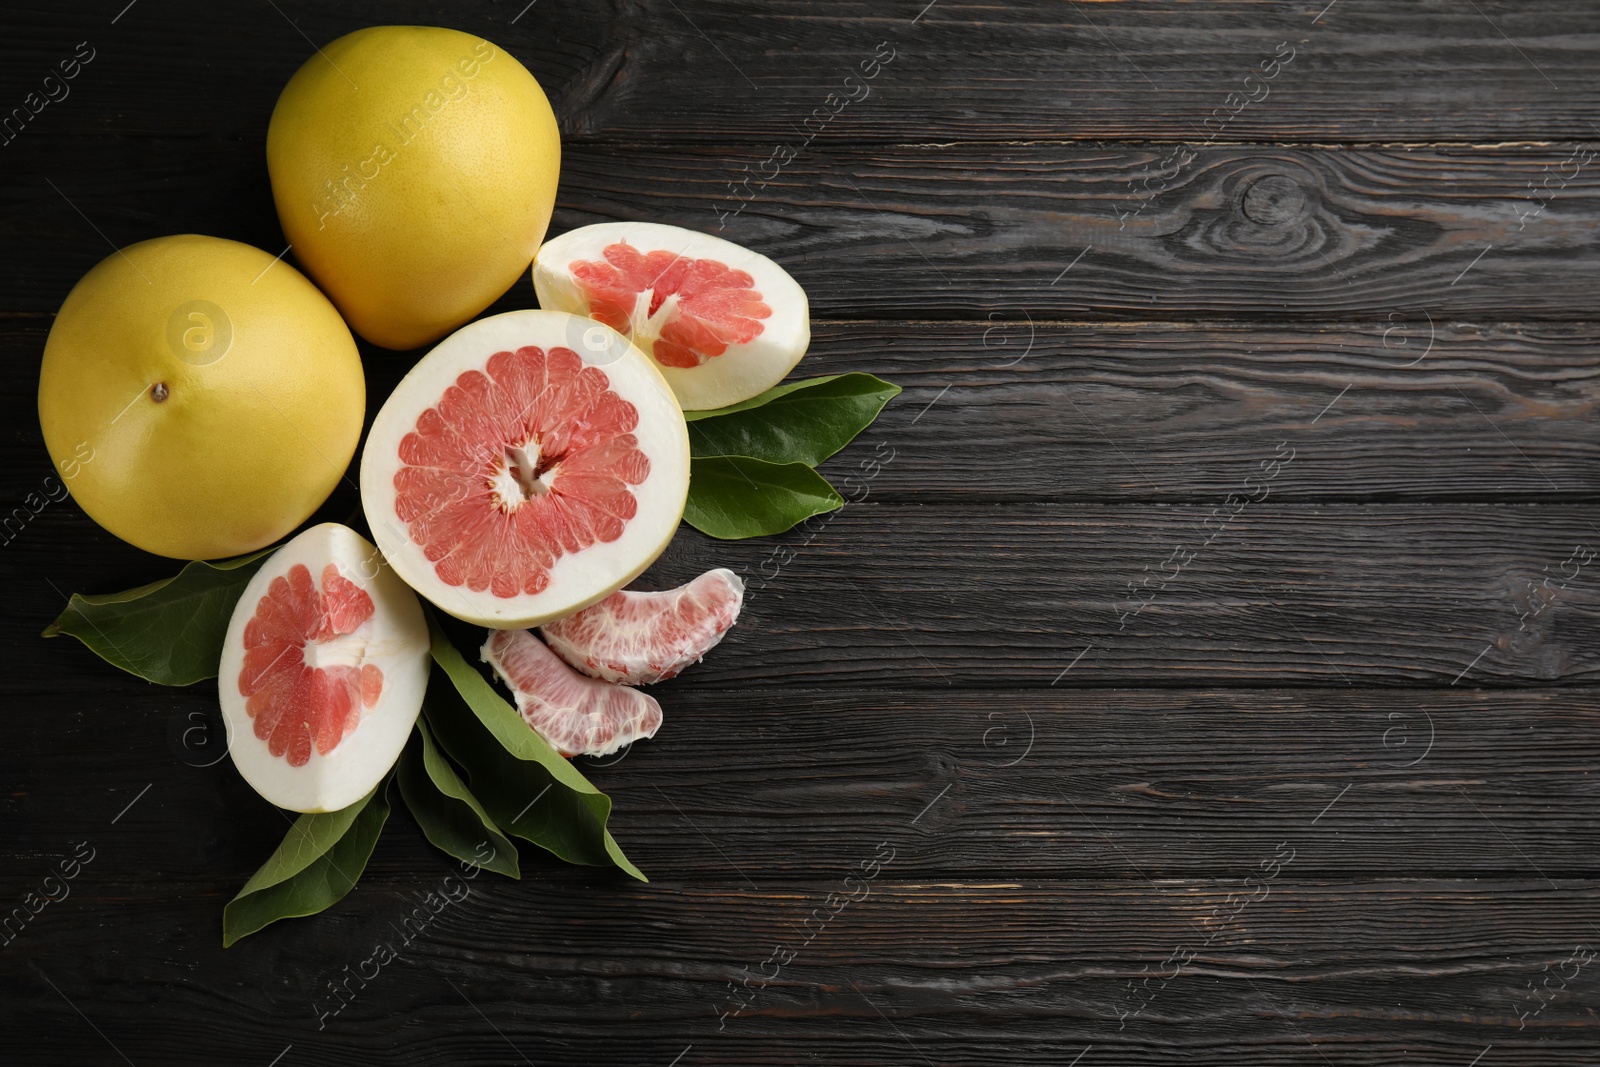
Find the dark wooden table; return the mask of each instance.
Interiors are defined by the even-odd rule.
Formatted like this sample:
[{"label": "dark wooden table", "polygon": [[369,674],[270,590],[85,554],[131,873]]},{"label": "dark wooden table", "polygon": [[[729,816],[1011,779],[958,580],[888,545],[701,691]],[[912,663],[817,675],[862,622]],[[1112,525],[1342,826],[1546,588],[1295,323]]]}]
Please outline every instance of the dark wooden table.
[{"label": "dark wooden table", "polygon": [[[566,157],[554,229],[631,217],[722,233],[782,261],[811,293],[815,338],[804,372],[875,371],[906,391],[828,473],[882,461],[842,513],[777,540],[717,544],[685,528],[651,578],[668,583],[722,563],[751,577],[748,613],[711,659],[659,692],[668,720],[658,739],[589,774],[616,799],[615,834],[653,882],[562,866],[528,849],[521,883],[484,876],[335,1016],[331,994],[453,869],[397,811],[360,886],[335,909],[220,948],[220,909],[281,837],[285,824],[222,762],[214,690],[150,687],[39,631],[72,592],[117,590],[172,570],[104,534],[71,502],[52,502],[5,532],[0,906],[9,911],[79,848],[95,858],[0,954],[0,1061],[21,1064],[991,1064],[1593,1064],[1600,1060],[1600,558],[1600,315],[1600,10],[1576,0],[977,4],[960,0],[447,4],[107,2],[7,5],[0,37],[0,112],[14,107],[84,41],[94,57],[1,151],[0,338],[6,357],[0,499],[17,508],[52,475],[35,414],[36,367],[55,309],[75,280],[116,245],[193,231],[283,249],[263,167],[265,126],[278,90],[315,44],[376,21],[454,25],[504,45],[541,79],[562,121]],[[375,406],[412,359],[364,347]],[[323,512],[343,520],[357,503],[345,490]],[[532,305],[522,282],[497,307]]]}]

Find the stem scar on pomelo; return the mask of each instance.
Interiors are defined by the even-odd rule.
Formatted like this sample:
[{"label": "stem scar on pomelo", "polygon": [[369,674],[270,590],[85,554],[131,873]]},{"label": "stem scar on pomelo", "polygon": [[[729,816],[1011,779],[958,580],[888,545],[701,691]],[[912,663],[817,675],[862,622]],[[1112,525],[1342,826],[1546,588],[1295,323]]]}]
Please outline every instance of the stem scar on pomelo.
[{"label": "stem scar on pomelo", "polygon": [[438,27],[382,26],[353,31],[317,50],[286,84],[273,111],[267,137],[267,165],[278,216],[296,255],[361,336],[388,349],[409,349],[433,342],[484,310],[526,270],[545,233],[554,205],[561,154],[556,119],[538,82],[514,56],[475,35]]},{"label": "stem scar on pomelo", "polygon": [[139,242],[106,258],[81,279],[62,304],[45,346],[37,401],[46,444],[64,482],[88,515],[113,534],[149,552],[184,559],[210,559],[246,554],[283,538],[313,514],[343,477],[360,438],[365,406],[365,382],[355,342],[333,305],[294,267],[253,246],[211,237],[184,234]]},{"label": "stem scar on pomelo", "polygon": [[653,737],[662,723],[662,711],[655,698],[626,686],[586,677],[574,671],[529,630],[492,630],[480,654],[512,692],[518,709],[530,727],[563,756],[605,756],[636,740]]},{"label": "stem scar on pomelo", "polygon": [[232,760],[246,781],[267,800],[280,807],[301,812],[336,811],[363,798],[391,767],[403,748],[420,711],[429,671],[429,635],[418,597],[385,565],[376,548],[347,527],[329,522],[304,531],[271,556],[246,587],[232,616],[219,668],[219,692]]},{"label": "stem scar on pomelo", "polygon": [[594,677],[628,685],[648,684],[674,677],[717,645],[738,617],[745,585],[736,572],[719,567],[678,588],[656,592],[622,590],[587,608],[540,628],[548,646],[570,665]]},{"label": "stem scar on pomelo", "polygon": [[584,226],[544,243],[534,260],[533,281],[541,307],[587,315],[627,335],[658,363],[685,411],[714,409],[749,399],[781,381],[806,352],[810,338],[808,301],[802,288],[783,268],[767,257],[717,237],[672,226],[637,222],[618,222]]},{"label": "stem scar on pomelo", "polygon": [[442,341],[405,376],[379,411],[364,447],[360,476],[363,505],[373,536],[398,575],[439,608],[459,618],[496,629],[527,628],[567,615],[604,598],[643,572],[662,552],[678,527],[688,490],[689,458],[686,424],[671,391],[650,360],[613,329],[561,312],[519,311],[478,320]]}]

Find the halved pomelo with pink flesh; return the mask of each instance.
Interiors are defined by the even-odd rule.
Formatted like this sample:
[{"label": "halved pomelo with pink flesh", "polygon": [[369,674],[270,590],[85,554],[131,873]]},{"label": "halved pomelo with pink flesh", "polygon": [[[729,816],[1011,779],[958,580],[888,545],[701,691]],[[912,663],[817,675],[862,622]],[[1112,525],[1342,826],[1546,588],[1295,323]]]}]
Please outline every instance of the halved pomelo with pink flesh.
[{"label": "halved pomelo with pink flesh", "polygon": [[678,588],[659,592],[620,591],[592,606],[540,629],[549,646],[571,665],[595,677],[628,685],[648,684],[674,677],[717,645],[738,617],[744,590],[743,580],[731,570],[719,567]]},{"label": "halved pomelo with pink flesh", "polygon": [[625,334],[654,359],[685,410],[710,410],[749,399],[780,382],[804,354],[810,341],[808,298],[797,282],[773,260],[720,238],[676,227],[649,223],[621,222],[585,226],[544,243],[534,260],[533,281],[541,307],[587,315]]},{"label": "halved pomelo with pink flesh", "polygon": [[600,324],[562,312],[518,311],[479,320],[454,333],[425,356],[397,386],[374,420],[361,461],[363,507],[375,539],[397,574],[427,599],[461,619],[492,628],[526,628],[569,614],[611,594],[647,568],[668,544],[681,518],[687,493],[689,460],[686,424],[671,392],[652,362],[618,333]]},{"label": "halved pomelo with pink flesh", "polygon": [[336,811],[360,800],[383,778],[400,754],[420,710],[429,672],[429,636],[418,598],[385,564],[375,547],[346,526],[328,523],[304,531],[271,556],[246,586],[231,619],[219,667],[219,692],[232,760],[246,781],[273,805],[301,812]]},{"label": "halved pomelo with pink flesh", "polygon": [[482,657],[513,692],[516,704],[528,725],[563,756],[607,755],[638,739],[653,737],[663,721],[660,706],[652,697],[628,687],[589,678],[573,670],[529,630],[492,630],[482,650]]}]

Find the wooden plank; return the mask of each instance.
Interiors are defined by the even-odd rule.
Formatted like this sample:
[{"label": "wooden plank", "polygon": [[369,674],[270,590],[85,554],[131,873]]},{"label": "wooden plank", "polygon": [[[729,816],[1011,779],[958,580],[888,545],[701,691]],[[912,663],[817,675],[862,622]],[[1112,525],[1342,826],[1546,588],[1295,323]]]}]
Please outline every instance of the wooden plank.
[{"label": "wooden plank", "polygon": [[824,468],[840,485],[855,485],[877,470],[864,492],[884,502],[956,503],[1037,501],[1212,502],[1234,493],[1281,441],[1295,450],[1292,475],[1273,480],[1272,501],[1568,501],[1591,499],[1600,491],[1598,337],[1589,326],[1431,324],[1421,314],[1369,327],[1242,327],[1151,324],[1073,326],[998,316],[981,323],[825,323],[815,326],[812,350],[798,372],[819,374],[869,369],[906,389],[861,441]]},{"label": "wooden plank", "polygon": [[[657,881],[774,883],[843,874],[887,836],[903,846],[900,877],[973,879],[1001,870],[1010,878],[1244,877],[1285,838],[1305,845],[1295,867],[1302,876],[1491,876],[1537,869],[1554,878],[1600,875],[1600,784],[1590,772],[1600,759],[1600,691],[1588,688],[1538,693],[1449,690],[906,690],[841,694],[773,687],[730,692],[698,691],[691,677],[658,689],[667,720],[656,741],[582,767],[615,801],[612,829],[632,860]],[[55,680],[13,688],[13,704],[72,710],[15,721],[5,730],[6,750],[29,756],[5,761],[9,865],[19,872],[50,860],[66,836],[89,834],[138,798],[117,826],[113,865],[157,865],[168,885],[239,886],[285,835],[288,820],[254,796],[228,762],[213,682],[180,691],[145,686],[75,652],[52,646],[36,650]],[[435,862],[419,832],[399,817],[372,861],[373,878],[398,883]],[[111,735],[119,737],[117,762],[85,782],[80,771]],[[529,845],[523,849],[527,878],[541,880],[560,866]]]},{"label": "wooden plank", "polygon": [[[818,322],[800,376],[870,370],[906,389],[862,439],[823,469],[852,495],[893,503],[1114,502],[1209,503],[1227,498],[1285,440],[1296,450],[1292,475],[1273,480],[1272,502],[1585,502],[1600,494],[1600,336],[1593,326],[1433,324],[1420,317],[1367,327],[1241,327],[1150,324],[1077,326],[1009,319],[971,323]],[[0,502],[18,505],[51,472],[35,417],[32,385],[0,398],[6,463],[0,465]],[[31,377],[48,334],[48,319],[0,321],[0,360]],[[373,410],[409,365],[403,357],[368,348],[365,361]]]},{"label": "wooden plank", "polygon": [[[717,542],[686,529],[640,587],[673,586],[714,565],[745,573],[749,586],[743,621],[693,675],[695,687],[743,690],[753,685],[836,688],[895,687],[1089,686],[1436,685],[1544,686],[1592,683],[1600,678],[1600,600],[1595,581],[1600,513],[1594,506],[1252,505],[1238,495],[1208,506],[930,505],[855,504],[773,541]],[[172,572],[172,565],[118,546],[80,514],[55,505],[44,510],[9,549],[20,575],[0,636],[35,650],[38,628],[58,613],[68,590],[104,592]],[[59,641],[44,652],[59,670],[77,669],[79,654]],[[326,515],[359,521],[330,503]]]},{"label": "wooden plank", "polygon": [[[729,188],[763,157],[743,148],[578,145],[567,151],[554,232],[605,219],[647,219],[720,234],[781,261],[806,288],[817,318],[1181,321],[1212,317],[1359,323],[1421,332],[1424,324],[1588,317],[1600,221],[1600,168],[1593,149],[1572,146],[1373,148],[1073,144],[1069,145],[860,147],[830,146],[797,159],[768,183]],[[258,154],[229,146],[196,170],[193,145],[175,139],[130,141],[39,139],[41,174],[0,189],[0,210],[19,221],[0,278],[6,312],[52,313],[78,277],[117,246],[170,232],[209,232],[284,251]],[[511,289],[510,306],[529,306],[532,288],[523,279]]]},{"label": "wooden plank", "polygon": [[[597,56],[561,103],[569,131],[670,143],[746,139],[763,144],[805,144],[804,119],[835,113],[817,140],[940,141],[1158,139],[1255,141],[1518,140],[1529,136],[1590,138],[1600,117],[1600,85],[1590,59],[1600,27],[1595,11],[1555,1],[1416,9],[1410,6],[1268,2],[1103,4],[1049,7],[916,0],[887,6],[854,2],[764,4],[759,12],[719,1],[674,4],[653,0],[621,14],[621,41]],[[876,68],[861,65],[890,48],[895,58],[868,82],[844,80]],[[844,106],[828,96],[861,98]]]},{"label": "wooden plank", "polygon": [[450,25],[491,38],[522,60],[547,87],[569,140],[590,139],[804,145],[808,117],[818,142],[974,141],[1144,139],[1263,141],[1509,140],[1590,137],[1600,117],[1600,84],[1590,58],[1600,26],[1594,10],[1560,0],[1495,0],[1439,7],[1248,0],[1030,7],[943,0],[779,2],[752,9],[722,0],[651,0],[579,7],[542,3],[521,11],[450,9],[418,0],[392,3],[380,14],[287,0],[230,14],[228,32],[218,32],[212,10],[199,0],[185,0],[100,20],[60,6],[19,13],[0,51],[0,69],[14,72],[6,106],[17,106],[87,37],[96,56],[69,85],[70,93],[32,119],[29,139],[48,129],[239,139],[259,146],[274,101],[286,78],[322,44],[374,21]]},{"label": "wooden plank", "polygon": [[[222,951],[213,922],[222,897],[173,892],[88,867],[72,897],[48,911],[6,953],[21,973],[8,987],[7,1008],[28,1022],[13,1063],[118,1062],[108,1043],[136,1064],[267,1063],[293,1045],[293,1062],[636,1064],[935,1064],[1143,1064],[1176,1057],[1207,1064],[1428,1062],[1465,1065],[1491,1045],[1496,1064],[1590,1064],[1600,1034],[1593,1006],[1595,882],[1389,880],[1330,884],[1301,879],[1291,866],[1229,901],[1230,887],[1195,881],[1044,883],[1007,878],[920,884],[896,878],[897,858],[873,880],[799,882],[771,889],[698,883],[596,889],[573,875],[516,883],[452,880],[443,866],[406,886],[366,886],[340,911],[279,927]],[[431,893],[457,896],[406,943],[400,927]],[[403,956],[379,967],[379,945]],[[342,1001],[327,985],[348,981]],[[1527,991],[1550,982],[1542,1002]],[[732,1016],[735,993],[750,1007]]]}]

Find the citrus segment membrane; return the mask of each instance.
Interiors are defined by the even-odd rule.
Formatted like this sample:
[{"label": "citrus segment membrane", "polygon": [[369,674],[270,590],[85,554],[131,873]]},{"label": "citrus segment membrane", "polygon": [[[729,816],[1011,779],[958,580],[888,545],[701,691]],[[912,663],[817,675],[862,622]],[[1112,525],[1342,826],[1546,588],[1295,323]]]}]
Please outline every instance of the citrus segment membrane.
[{"label": "citrus segment membrane", "polygon": [[362,501],[375,538],[401,577],[447,613],[492,628],[523,628],[566,615],[608,595],[644,570],[666,546],[681,517],[688,481],[687,433],[680,409],[654,365],[616,331],[562,312],[510,312],[472,323],[437,346],[401,382],[377,416],[362,459]]},{"label": "citrus segment membrane", "polygon": [[629,685],[649,684],[674,677],[717,645],[736,620],[742,604],[744,582],[731,570],[719,567],[678,588],[659,592],[620,591],[592,606],[540,629],[551,649],[576,668],[598,678]]},{"label": "citrus segment membrane", "polygon": [[625,334],[656,361],[685,410],[706,410],[746,400],[779,382],[804,354],[810,340],[808,302],[798,283],[772,259],[711,235],[657,223],[602,223],[580,228],[545,243],[534,260],[533,281],[542,307],[587,315]]},{"label": "citrus segment membrane", "polygon": [[662,723],[661,706],[651,697],[632,688],[589,678],[575,672],[529,630],[492,630],[482,650],[482,657],[511,690],[517,707],[530,727],[563,756],[607,755],[636,740],[653,737]]},{"label": "citrus segment membrane", "polygon": [[428,672],[428,634],[417,597],[384,564],[376,549],[349,528],[330,523],[307,529],[268,559],[244,590],[230,622],[219,669],[219,693],[232,759],[251,787],[277,806],[303,812],[336,811],[364,797],[395,763],[420,709]]}]

